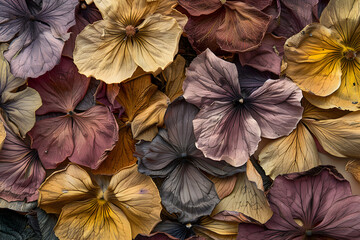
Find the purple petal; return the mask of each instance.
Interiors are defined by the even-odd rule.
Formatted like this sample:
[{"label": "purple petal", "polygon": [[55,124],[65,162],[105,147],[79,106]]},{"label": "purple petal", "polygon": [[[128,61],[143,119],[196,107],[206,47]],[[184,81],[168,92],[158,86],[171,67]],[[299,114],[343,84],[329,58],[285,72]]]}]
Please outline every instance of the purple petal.
[{"label": "purple petal", "polygon": [[302,95],[301,91],[293,82],[286,80],[267,80],[264,85],[255,91],[249,96],[248,100],[250,103],[249,112],[259,125],[261,130],[261,136],[268,138],[276,138],[290,134],[302,117],[302,113],[303,109],[300,102]]},{"label": "purple petal", "polygon": [[181,222],[190,222],[195,221],[202,216],[209,215],[219,201],[214,185],[207,177],[191,164],[184,163],[178,166],[165,180],[160,188],[160,192],[162,203],[170,213],[179,213],[179,218],[177,219]]},{"label": "purple petal", "polygon": [[119,102],[115,100],[117,95],[119,94],[120,89],[120,85],[118,84],[105,84],[107,83],[101,81],[95,93],[96,99],[99,102],[110,108],[111,112],[115,113],[119,113],[118,117],[119,119],[123,112],[124,114],[125,109],[121,106]]},{"label": "purple petal", "polygon": [[215,101],[231,101],[235,97],[240,94],[240,87],[238,79],[238,76],[235,64],[227,62],[217,57],[208,49],[196,57],[190,65],[186,72],[186,78],[183,85],[184,93],[184,98],[189,102],[201,108],[203,104],[210,104]]},{"label": "purple petal", "polygon": [[224,160],[234,166],[242,166],[256,150],[261,139],[260,136],[261,132],[258,124],[247,110],[234,107],[232,103],[215,102],[209,106],[205,105],[200,111],[193,122],[195,134],[197,140],[196,145],[204,154],[207,157],[216,160]]},{"label": "purple petal", "polygon": [[0,42],[6,42],[10,40],[21,30],[24,25],[26,21],[24,17],[30,15],[27,5],[25,0],[7,0],[0,2]]},{"label": "purple petal", "polygon": [[239,226],[239,231],[236,239],[239,240],[245,240],[266,239],[270,240],[275,238],[267,238],[270,237],[266,235],[266,233],[267,229],[264,227],[260,225],[243,223],[240,223]]},{"label": "purple petal", "polygon": [[4,122],[4,126],[6,131],[6,137],[1,151],[0,152],[0,173],[1,171],[0,180],[1,181],[0,188],[0,197],[8,201],[31,201],[37,200],[38,196],[37,190],[45,178],[45,171],[41,164],[41,162],[36,151],[30,148],[30,146],[16,136]]},{"label": "purple petal", "polygon": [[199,0],[195,1],[187,0],[179,0],[179,5],[183,7],[185,9],[193,16],[207,15],[212,13],[222,7],[222,5],[220,1],[216,0]]},{"label": "purple petal", "polygon": [[36,113],[40,115],[52,112],[58,112],[67,113],[74,110],[77,105],[84,97],[90,83],[90,78],[80,74],[70,58],[62,57],[60,63],[50,71],[38,78],[29,80],[29,86],[38,91],[42,99],[42,105]]}]

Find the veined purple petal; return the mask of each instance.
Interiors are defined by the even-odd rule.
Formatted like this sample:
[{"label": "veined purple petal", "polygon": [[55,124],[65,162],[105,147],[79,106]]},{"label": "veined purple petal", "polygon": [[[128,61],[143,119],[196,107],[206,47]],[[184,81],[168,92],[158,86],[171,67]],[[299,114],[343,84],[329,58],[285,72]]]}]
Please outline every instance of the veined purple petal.
[{"label": "veined purple petal", "polygon": [[23,28],[26,21],[23,17],[30,15],[27,5],[25,0],[1,0],[0,3],[0,42],[6,42],[10,40]]}]

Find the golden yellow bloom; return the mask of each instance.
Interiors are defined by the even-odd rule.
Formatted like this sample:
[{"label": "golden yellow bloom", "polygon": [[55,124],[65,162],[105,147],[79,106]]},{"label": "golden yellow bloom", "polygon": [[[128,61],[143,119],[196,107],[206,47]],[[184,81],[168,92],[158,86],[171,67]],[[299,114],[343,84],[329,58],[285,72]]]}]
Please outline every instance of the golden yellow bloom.
[{"label": "golden yellow bloom", "polygon": [[341,109],[349,110],[353,111],[360,110],[360,4],[360,0],[331,0],[323,12],[320,19],[320,23],[314,23],[307,26],[299,33],[288,39],[285,45],[284,60],[285,74],[291,78],[304,92],[304,96],[314,105],[321,108],[330,108],[337,107]]},{"label": "golden yellow bloom", "polygon": [[160,197],[157,189],[150,177],[138,173],[137,169],[137,165],[125,169],[111,177],[90,177],[88,173],[77,165],[71,164],[66,169],[55,172],[43,183],[39,190],[40,194],[38,202],[40,207],[49,213],[61,214],[54,230],[56,235],[60,240],[65,239],[96,239],[117,240],[119,239],[130,240],[136,237],[140,233],[149,234],[152,229],[160,220],[160,212],[162,208],[160,202]]},{"label": "golden yellow bloom", "polygon": [[180,13],[174,13],[173,8],[177,2],[161,0],[156,1],[138,0],[94,0],[95,3],[102,15],[103,19],[87,26],[77,37],[74,53],[74,61],[78,68],[79,72],[87,76],[92,76],[107,83],[119,83],[131,77],[138,67],[142,68],[146,72],[155,72],[164,68],[171,63],[178,49],[178,44],[182,31],[176,19],[186,19],[185,15],[182,18]]}]

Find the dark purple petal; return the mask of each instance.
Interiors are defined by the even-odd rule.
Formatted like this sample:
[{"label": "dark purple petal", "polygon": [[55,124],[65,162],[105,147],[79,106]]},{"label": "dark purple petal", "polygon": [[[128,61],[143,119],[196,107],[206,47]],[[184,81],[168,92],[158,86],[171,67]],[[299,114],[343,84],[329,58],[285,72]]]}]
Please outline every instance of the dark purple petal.
[{"label": "dark purple petal", "polygon": [[260,225],[243,223],[240,223],[239,226],[239,231],[236,239],[239,240],[246,240],[265,239],[270,240],[274,238],[266,238],[271,236],[268,236],[266,234],[267,229],[264,227]]},{"label": "dark purple petal", "polygon": [[302,95],[301,91],[293,82],[286,80],[267,80],[262,86],[251,94],[247,99],[249,102],[249,112],[259,125],[261,129],[261,136],[268,138],[276,138],[290,134],[302,117],[302,113],[303,109],[300,102]]},{"label": "dark purple petal", "polygon": [[27,5],[25,0],[4,0],[0,2],[0,42],[6,42],[10,40],[21,30],[24,25],[26,21],[24,17],[30,15]]},{"label": "dark purple petal", "polygon": [[45,171],[42,166],[36,150],[30,148],[30,146],[22,140],[17,137],[5,123],[4,125],[6,133],[6,137],[4,141],[4,144],[0,152],[0,193],[0,197],[8,201],[36,201],[38,197],[38,189],[45,178]]},{"label": "dark purple petal", "polygon": [[58,112],[67,113],[74,110],[77,105],[84,97],[90,83],[90,78],[80,74],[70,58],[62,57],[61,62],[50,71],[36,79],[29,79],[29,86],[38,91],[42,99],[43,104],[36,113],[40,115],[52,112]]},{"label": "dark purple petal", "polygon": [[258,123],[254,119],[247,110],[234,107],[233,103],[214,102],[211,106],[206,105],[202,108],[196,117],[193,122],[195,135],[197,140],[196,145],[204,154],[207,157],[216,160],[224,160],[234,166],[242,166],[256,150],[261,139],[260,137],[261,133]]},{"label": "dark purple petal", "polygon": [[219,201],[214,185],[207,177],[191,164],[184,163],[179,165],[172,172],[164,181],[160,189],[160,194],[162,201],[162,203],[170,213],[179,213],[179,221],[185,223],[195,221],[202,216],[209,215]]},{"label": "dark purple petal", "polygon": [[210,104],[215,101],[230,101],[237,96],[240,95],[240,88],[237,71],[235,64],[227,62],[217,57],[208,49],[206,51],[196,57],[190,65],[186,72],[186,78],[183,85],[184,93],[184,98],[189,102],[199,107],[199,108],[204,104]]},{"label": "dark purple petal", "polygon": [[96,101],[95,96],[98,86],[100,83],[100,81],[95,79],[96,78],[91,78],[90,83],[89,85],[86,93],[82,100],[78,103],[75,109],[77,111],[85,111],[90,108],[96,105]]},{"label": "dark purple petal", "polygon": [[97,101],[101,103],[110,108],[111,112],[115,113],[119,113],[118,118],[120,118],[120,117],[125,110],[120,104],[119,102],[115,100],[117,95],[119,94],[120,89],[120,85],[118,84],[105,84],[107,83],[101,81],[97,89],[95,94],[96,98],[96,102]]},{"label": "dark purple petal", "polygon": [[109,152],[114,147],[116,142],[118,139],[118,126],[114,117],[107,107],[97,105],[84,112],[73,115],[73,127],[74,150],[69,159],[72,162],[95,169],[106,159],[106,152]]},{"label": "dark purple petal", "polygon": [[169,234],[174,237],[178,239],[185,239],[195,235],[195,234],[192,229],[193,228],[189,228],[184,224],[180,224],[182,223],[167,220],[165,221],[163,221],[156,225],[154,229],[152,230],[155,232],[164,232]]},{"label": "dark purple petal", "polygon": [[36,122],[35,126],[29,133],[33,141],[32,147],[37,149],[40,158],[43,165],[46,169],[55,169],[57,165],[65,160],[69,156],[73,153],[74,147],[72,121],[71,117],[68,115],[44,119]]}]

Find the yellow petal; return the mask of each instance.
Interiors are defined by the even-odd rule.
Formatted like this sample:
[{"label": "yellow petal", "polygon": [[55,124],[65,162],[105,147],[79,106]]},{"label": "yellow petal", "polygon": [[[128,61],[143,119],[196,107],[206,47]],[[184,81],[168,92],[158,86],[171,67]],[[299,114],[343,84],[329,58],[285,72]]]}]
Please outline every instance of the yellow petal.
[{"label": "yellow petal", "polygon": [[312,93],[321,96],[327,96],[334,92],[339,88],[341,81],[341,64],[342,52],[344,47],[340,42],[340,37],[336,32],[317,23],[313,23],[304,28],[301,32],[288,39],[285,44],[284,49],[284,59],[287,65],[284,73],[293,80],[303,91]]},{"label": "yellow petal", "polygon": [[247,162],[246,169],[246,173],[248,180],[254,182],[259,190],[265,191],[264,190],[264,188],[262,178],[260,174],[257,171],[250,160]]},{"label": "yellow petal", "polygon": [[324,149],[326,151],[332,155],[345,158],[348,157],[358,158],[360,155],[360,137],[360,112],[353,112],[341,117],[336,119],[320,120],[309,119],[303,120],[308,128],[315,136],[318,140],[321,145]]},{"label": "yellow petal", "polygon": [[257,186],[254,182],[249,181],[246,173],[239,173],[237,176],[237,181],[234,189],[232,193],[228,196],[221,200],[219,204],[215,208],[210,216],[213,216],[223,211],[232,211],[241,213],[254,219],[264,224],[272,215],[272,211],[270,208],[269,204],[263,191],[259,190]]},{"label": "yellow petal", "polygon": [[319,108],[311,104],[304,98],[302,100],[302,105],[304,109],[303,114],[303,119],[313,119],[320,120],[329,119],[333,119],[341,117],[350,112],[348,111],[344,111],[337,109],[325,109]]},{"label": "yellow petal", "polygon": [[209,175],[206,176],[214,183],[216,191],[220,199],[222,199],[230,194],[233,190],[235,186],[237,179],[236,175],[224,178],[220,178]]},{"label": "yellow petal", "polygon": [[155,137],[158,132],[158,127],[163,126],[164,122],[164,117],[169,101],[168,97],[164,93],[157,91],[150,99],[149,106],[135,117],[131,124],[131,128],[134,139],[140,140],[151,141]]},{"label": "yellow petal", "polygon": [[[128,39],[125,40],[125,29],[123,25],[115,23],[110,20],[102,20],[89,25],[77,36],[75,45],[74,56],[74,63],[78,66],[79,72],[87,76],[92,76],[109,84],[114,83],[119,83],[131,77],[137,68],[137,65],[134,61],[129,50],[129,44],[127,44]],[[127,2],[125,1],[117,1],[120,2]]]},{"label": "yellow petal", "polygon": [[131,240],[132,238],[130,225],[124,213],[118,208],[112,204],[108,203],[103,200],[93,199],[79,201],[70,203],[64,206],[58,221],[54,229],[56,236],[60,239],[76,239],[80,240],[91,239],[95,239],[118,240],[118,239]]},{"label": "yellow petal", "polygon": [[360,160],[351,160],[346,164],[345,169],[346,171],[352,174],[355,179],[359,182],[360,182]]},{"label": "yellow petal", "polygon": [[228,222],[211,219],[210,217],[204,217],[200,222],[200,224],[195,225],[194,228],[195,233],[206,238],[206,239],[217,240],[235,240],[238,232],[238,223],[234,222]]},{"label": "yellow petal", "polygon": [[359,31],[360,19],[359,15],[360,9],[360,2],[357,0],[331,0],[327,6],[321,14],[320,23],[324,25],[329,28],[334,28],[341,36],[346,45],[351,45],[355,43],[359,44]]},{"label": "yellow petal", "polygon": [[163,69],[172,62],[174,57],[178,50],[178,45],[182,30],[175,19],[171,17],[163,16],[159,14],[154,14],[145,19],[138,27],[139,31],[134,38],[133,44],[130,49],[132,58],[136,63],[139,66],[146,72],[154,72],[160,68]]},{"label": "yellow petal", "polygon": [[51,174],[39,188],[39,197],[38,201],[39,207],[45,210],[46,212],[60,214],[62,207],[69,203],[76,201],[85,200],[91,198],[96,197],[99,191],[101,191],[99,186],[94,184],[93,183],[88,173],[84,170],[78,166],[74,164],[69,164],[65,169],[57,171]]},{"label": "yellow petal", "polygon": [[262,149],[259,155],[260,164],[265,171],[267,175],[274,179],[277,175],[284,174],[295,172],[300,172],[308,170],[320,164],[318,153],[315,142],[310,132],[306,128],[304,124],[300,122],[295,130],[288,136],[282,137],[271,142]]},{"label": "yellow petal", "polygon": [[161,199],[157,187],[149,176],[138,173],[136,165],[120,171],[120,172],[112,177],[108,188],[109,196],[109,201],[121,209],[125,214],[131,225],[132,237],[135,238],[137,234],[141,233],[144,234],[149,234],[154,226],[160,221],[160,214],[162,207],[160,203]]}]

